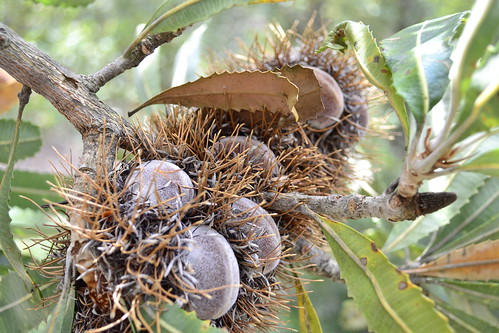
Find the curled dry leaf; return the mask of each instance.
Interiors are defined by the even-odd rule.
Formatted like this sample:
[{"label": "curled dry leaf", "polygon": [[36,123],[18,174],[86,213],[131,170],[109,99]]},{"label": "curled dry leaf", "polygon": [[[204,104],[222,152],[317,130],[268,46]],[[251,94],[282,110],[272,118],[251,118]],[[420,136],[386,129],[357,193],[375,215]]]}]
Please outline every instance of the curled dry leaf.
[{"label": "curled dry leaf", "polygon": [[465,280],[480,280],[487,281],[493,279],[497,279],[499,275],[499,240],[491,240],[480,243],[471,245],[454,250],[441,256],[435,260],[427,263],[417,268],[407,270],[404,272],[416,275],[440,277]]},{"label": "curled dry leaf", "polygon": [[316,67],[296,65],[294,66],[285,66],[280,69],[280,72],[299,88],[299,97],[296,108],[300,121],[308,121],[315,128],[322,129],[330,126],[340,118],[343,111],[344,105],[343,94],[338,84],[330,74]]},{"label": "curled dry leaf", "polygon": [[265,72],[256,71],[252,72],[247,71],[243,72],[233,72],[215,73],[208,77],[202,77],[195,81],[176,87],[170,88],[155,96],[128,114],[131,116],[144,107],[155,104],[179,104],[184,106],[201,108],[206,107],[225,110],[247,110],[251,111],[266,110],[272,113],[279,113],[285,116],[293,115],[298,118],[295,107],[298,99],[299,88],[285,77],[269,71]]}]

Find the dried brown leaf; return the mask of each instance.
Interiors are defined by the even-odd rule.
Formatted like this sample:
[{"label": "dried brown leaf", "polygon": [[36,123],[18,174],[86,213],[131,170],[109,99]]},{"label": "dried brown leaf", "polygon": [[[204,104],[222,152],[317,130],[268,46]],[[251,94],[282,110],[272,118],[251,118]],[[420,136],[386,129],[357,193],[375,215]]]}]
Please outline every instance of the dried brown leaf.
[{"label": "dried brown leaf", "polygon": [[498,279],[499,275],[499,240],[490,240],[480,243],[471,245],[458,249],[452,251],[436,259],[417,268],[404,271],[407,273],[418,275],[440,277],[467,280],[478,280],[487,281],[493,279]]},{"label": "dried brown leaf", "polygon": [[251,111],[266,110],[272,113],[279,113],[284,116],[293,115],[297,118],[295,107],[298,98],[299,88],[285,77],[269,71],[265,72],[256,71],[252,72],[245,71],[243,72],[226,72],[219,74],[213,74],[208,77],[204,77],[177,87],[170,88],[155,96],[131,112],[129,116],[147,106],[155,104],[178,104],[190,107],[207,107],[225,110],[247,110]]},{"label": "dried brown leaf", "polygon": [[317,114],[324,110],[324,106],[321,97],[321,86],[312,68],[299,65],[282,67],[279,71],[299,88],[299,99],[295,106],[298,114],[299,120],[304,121],[317,118]]}]

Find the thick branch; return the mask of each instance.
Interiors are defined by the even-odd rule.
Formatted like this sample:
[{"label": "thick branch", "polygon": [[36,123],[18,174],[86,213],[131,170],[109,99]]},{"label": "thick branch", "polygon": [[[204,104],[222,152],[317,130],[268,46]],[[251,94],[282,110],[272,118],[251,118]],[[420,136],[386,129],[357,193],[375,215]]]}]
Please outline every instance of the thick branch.
[{"label": "thick branch", "polygon": [[334,219],[359,219],[369,217],[385,218],[391,221],[413,220],[419,216],[431,213],[449,205],[456,200],[456,195],[453,193],[444,192],[432,193],[418,193],[414,196],[410,198],[405,198],[399,195],[395,190],[399,182],[394,182],[384,193],[379,196],[373,197],[360,195],[356,194],[344,196],[340,195],[320,196],[311,196],[297,193],[283,194],[265,193],[265,199],[271,202],[270,208],[277,211],[288,211],[293,210],[307,214],[308,209],[318,214],[328,216]]},{"label": "thick branch", "polygon": [[116,59],[94,74],[87,76],[88,86],[92,92],[96,92],[108,82],[125,71],[139,65],[145,57],[153,53],[155,49],[165,43],[168,43],[183,32],[185,29],[180,29],[175,32],[160,33],[158,34],[150,35],[143,39],[130,53],[130,55],[123,55]]},{"label": "thick branch", "polygon": [[99,100],[97,96],[87,88],[84,77],[73,72],[56,62],[44,53],[25,41],[8,27],[0,23],[0,66],[19,82],[46,98],[59,112],[63,114],[84,137],[91,131],[105,129],[109,135],[114,134],[120,136],[128,125],[119,115],[108,106]]}]

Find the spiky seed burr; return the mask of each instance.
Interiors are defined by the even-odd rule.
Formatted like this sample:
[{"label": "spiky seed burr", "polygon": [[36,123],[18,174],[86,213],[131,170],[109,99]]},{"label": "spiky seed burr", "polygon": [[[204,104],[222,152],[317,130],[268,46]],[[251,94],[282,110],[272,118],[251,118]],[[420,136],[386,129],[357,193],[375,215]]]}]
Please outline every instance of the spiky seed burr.
[{"label": "spiky seed burr", "polygon": [[161,204],[173,209],[177,209],[194,199],[195,195],[194,187],[190,177],[182,170],[174,164],[166,161],[156,160],[151,160],[141,165],[135,170],[131,174],[128,180],[129,190],[136,195],[140,195],[142,199],[148,201],[153,205]]},{"label": "spiky seed burr", "polygon": [[274,220],[267,211],[254,202],[243,197],[236,200],[231,207],[231,211],[236,218],[228,222],[235,225],[236,228],[240,228],[241,230],[251,242],[255,244],[258,249],[256,253],[250,254],[252,260],[254,260],[258,267],[263,267],[263,274],[267,274],[274,270],[278,265],[280,261],[281,249],[281,240],[278,228]]},{"label": "spiky seed burr", "polygon": [[279,174],[279,168],[277,160],[274,153],[272,151],[267,145],[253,138],[242,136],[230,136],[232,137],[221,138],[214,146],[214,151],[217,156],[221,151],[224,155],[235,156],[241,154],[246,154],[245,162],[249,165],[256,169],[271,170],[274,175]]},{"label": "spiky seed burr", "polygon": [[234,253],[230,245],[224,237],[212,228],[203,225],[194,228],[192,242],[189,243],[188,248],[189,252],[185,259],[187,270],[192,271],[192,275],[195,279],[194,283],[187,281],[185,282],[193,284],[193,289],[201,291],[199,293],[191,293],[187,307],[191,310],[194,310],[199,318],[203,320],[212,319],[216,319],[224,315],[236,302],[239,291],[240,278],[239,273],[239,267]]}]

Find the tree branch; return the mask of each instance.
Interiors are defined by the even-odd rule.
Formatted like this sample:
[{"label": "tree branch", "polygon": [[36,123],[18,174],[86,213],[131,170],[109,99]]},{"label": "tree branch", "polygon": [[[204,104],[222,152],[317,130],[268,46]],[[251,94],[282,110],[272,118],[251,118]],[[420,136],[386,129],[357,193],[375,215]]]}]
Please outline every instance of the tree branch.
[{"label": "tree branch", "polygon": [[185,29],[185,27],[174,32],[161,33],[149,35],[145,38],[136,46],[132,50],[129,55],[123,55],[113,61],[94,74],[86,76],[86,78],[89,90],[95,93],[108,82],[125,71],[139,65],[143,59],[154,52],[156,48],[162,45],[162,44],[171,42],[174,38],[179,36]]},{"label": "tree branch", "polygon": [[287,211],[294,210],[309,216],[308,210],[321,215],[325,215],[335,219],[359,219],[369,217],[385,218],[393,222],[405,220],[413,220],[419,216],[434,212],[453,203],[456,199],[456,194],[448,192],[441,192],[417,193],[415,196],[408,198],[403,197],[397,193],[398,180],[389,186],[383,194],[375,197],[365,196],[357,194],[347,195],[311,196],[298,193],[283,194],[265,193],[264,198],[271,203],[270,208],[277,211]]},{"label": "tree branch", "polygon": [[295,241],[294,245],[294,249],[297,253],[306,258],[304,262],[306,264],[311,264],[307,269],[314,274],[330,279],[333,281],[337,281],[341,280],[339,267],[336,261],[332,258],[330,253],[327,252],[321,248],[311,243],[304,238],[300,237]]}]

